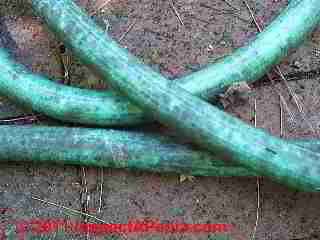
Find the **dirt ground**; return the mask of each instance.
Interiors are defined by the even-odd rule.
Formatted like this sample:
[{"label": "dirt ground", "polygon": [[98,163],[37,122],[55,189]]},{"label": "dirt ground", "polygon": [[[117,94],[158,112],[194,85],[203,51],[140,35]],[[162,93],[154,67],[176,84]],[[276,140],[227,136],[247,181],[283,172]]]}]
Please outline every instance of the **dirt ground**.
[{"label": "dirt ground", "polygon": [[[254,231],[258,204],[257,183],[256,178],[231,178],[199,177],[181,182],[179,175],[109,169],[84,168],[76,166],[34,165],[28,162],[18,164],[0,164],[0,223],[5,224],[5,236],[9,239],[15,239],[15,224],[6,224],[11,221],[18,221],[36,218],[58,218],[95,222],[95,220],[61,207],[35,200],[32,196],[78,211],[84,211],[110,223],[127,223],[131,219],[140,219],[159,220],[163,223],[173,220],[188,223],[218,223],[235,224],[237,233],[218,235],[145,235],[141,236],[125,235],[99,236],[70,234],[69,239],[249,239]],[[202,68],[216,59],[227,54],[251,41],[257,32],[249,13],[241,0],[177,0],[173,2],[183,24],[183,26],[172,7],[171,0],[124,0],[120,1],[78,0],[77,3],[93,16],[97,23],[124,47],[170,79],[177,78]],[[320,239],[320,194],[303,193],[290,190],[265,178],[260,178],[259,183],[259,215],[255,238],[261,240],[309,240]],[[1,0],[0,5],[0,38],[2,46],[10,50],[19,62],[29,67],[32,71],[46,75],[54,81],[59,81],[63,73],[60,53],[57,47],[59,42],[47,29],[40,19],[34,15],[25,1],[15,0]],[[257,85],[244,93],[244,102],[232,95],[224,101],[225,110],[247,122],[252,122],[255,98],[257,108],[256,115],[258,128],[262,128],[274,135],[280,136],[280,110],[279,97],[270,85],[262,86]],[[285,75],[294,72],[307,72],[318,69],[320,49],[320,27],[305,42],[302,46],[291,53],[280,65]],[[298,81],[289,81],[290,85],[303,104],[307,118],[315,128],[319,129],[318,92],[319,75],[311,78],[302,78]],[[288,113],[283,109],[283,137],[288,138],[311,136],[310,130],[298,113],[293,101],[283,87],[282,92],[295,118],[290,120]],[[71,56],[71,64],[67,67],[73,86],[102,89],[108,88],[75,58]],[[249,2],[259,22],[265,26],[281,12],[289,2],[285,0],[250,0]],[[32,112],[21,108],[0,95],[0,118],[2,119]],[[37,237],[37,239],[65,239],[60,234]],[[101,182],[102,184],[102,200],[100,208]]]}]

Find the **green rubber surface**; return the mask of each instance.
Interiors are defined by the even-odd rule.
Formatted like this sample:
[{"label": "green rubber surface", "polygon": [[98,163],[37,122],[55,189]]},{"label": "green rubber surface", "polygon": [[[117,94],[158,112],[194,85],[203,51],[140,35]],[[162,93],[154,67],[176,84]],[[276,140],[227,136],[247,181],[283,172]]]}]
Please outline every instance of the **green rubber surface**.
[{"label": "green rubber surface", "polygon": [[[90,90],[80,89],[60,85],[47,81],[44,77],[31,75],[28,71],[14,61],[2,48],[0,54],[0,93],[15,101],[32,107],[34,111],[43,113],[51,117],[65,121],[101,126],[115,126],[132,125],[152,121],[152,119],[126,97],[114,92],[107,92],[103,93]],[[288,50],[298,46],[313,28],[319,20],[319,9],[317,5],[307,1],[291,1],[287,8],[267,27],[263,33],[257,35],[257,38],[248,45],[235,51],[232,55],[225,57],[204,69],[175,81],[179,86],[193,94],[200,96],[204,99],[208,99],[219,92],[223,88],[237,82],[248,81],[253,81],[263,76],[269,68],[287,54]],[[85,40],[96,46],[98,36],[102,37],[106,34],[101,30],[75,5],[70,1],[44,1],[32,0],[31,4],[37,13],[45,18],[51,28],[62,38],[66,38],[66,44],[75,49],[74,43],[67,43],[72,41],[66,31],[75,32],[84,31],[78,34],[78,38],[83,38],[95,31],[95,37]],[[102,76],[110,78],[117,76],[113,74]],[[107,71],[109,66],[99,66]],[[93,63],[96,59],[91,59],[89,64]],[[107,50],[100,47],[101,52]],[[136,61],[133,57],[129,61]],[[93,48],[88,44],[87,48]],[[138,65],[141,63],[133,63]]]},{"label": "green rubber surface", "polygon": [[[147,112],[150,117],[172,128],[176,129],[199,145],[216,154],[224,154],[236,162],[260,174],[268,176],[277,181],[292,187],[306,191],[320,191],[320,171],[319,154],[298,146],[273,137],[261,130],[255,129],[223,112],[191,94],[177,84],[167,80],[158,73],[154,72],[126,51],[122,49],[100,29],[95,24],[80,8],[70,1],[56,0],[33,0],[32,3],[34,7],[46,20],[49,25],[73,52],[77,56],[92,69],[98,73],[116,89]],[[303,29],[314,25],[319,20],[320,4],[319,0],[302,0],[300,1],[291,1],[286,15],[282,16],[280,23],[269,28],[268,43],[260,48],[251,48],[248,54],[254,59],[261,59],[260,65],[254,60],[254,64],[248,66],[263,69],[271,63],[266,53],[277,58],[283,47],[292,45],[299,36],[303,33]],[[275,26],[279,26],[276,31],[272,32]],[[238,64],[244,64],[240,60]]]},{"label": "green rubber surface", "polygon": [[[180,143],[176,138],[161,135],[158,133],[147,133],[139,131],[129,131],[101,129],[36,126],[26,125],[24,126],[0,126],[0,162],[18,162],[23,161],[27,162],[55,164],[64,165],[68,164],[85,166],[100,167],[127,168],[130,170],[143,170],[155,172],[168,172],[184,174],[196,176],[217,176],[221,177],[244,176],[257,176],[254,172],[246,169],[231,161],[225,156],[214,154],[194,148],[194,146],[187,145]],[[315,152],[320,150],[320,142],[312,141],[312,148]],[[308,142],[305,141],[297,144],[303,144]]]}]

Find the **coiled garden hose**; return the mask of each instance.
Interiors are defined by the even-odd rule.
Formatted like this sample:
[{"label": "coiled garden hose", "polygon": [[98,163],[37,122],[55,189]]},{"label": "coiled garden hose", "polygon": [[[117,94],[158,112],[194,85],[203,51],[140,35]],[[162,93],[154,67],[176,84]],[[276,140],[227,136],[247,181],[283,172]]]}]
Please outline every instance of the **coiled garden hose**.
[{"label": "coiled garden hose", "polygon": [[[160,172],[171,172],[187,174],[195,176],[256,176],[257,174],[233,163],[225,163],[225,156],[219,156],[203,151],[175,143],[171,138],[154,134],[137,133],[125,131],[82,129],[71,129],[60,127],[53,128],[47,127],[0,126],[0,133],[2,145],[0,152],[0,161],[17,161],[21,160],[44,163],[71,164],[136,169]],[[83,107],[95,103],[97,108],[107,109],[108,104],[104,105],[104,99],[116,100],[117,96],[111,97],[109,93],[74,88],[54,83],[39,75],[32,74],[24,67],[14,61],[4,49],[0,49],[0,56],[7,61],[0,69],[5,70],[0,81],[6,79],[5,76],[11,76],[12,80],[16,74],[18,81],[25,83],[29,82],[28,87],[19,89],[19,96],[23,98],[32,91],[38,91],[38,96],[43,97],[42,104],[48,102],[49,106],[54,106],[52,103],[61,104],[65,98],[66,109],[80,102],[78,96],[82,96]],[[320,147],[318,141],[304,141],[293,141],[294,143],[314,151],[320,151]],[[80,93],[74,98],[68,98],[62,93],[69,90]],[[91,154],[82,154],[86,148],[91,148]],[[61,114],[61,119],[64,119],[64,111],[56,111]],[[83,139],[81,144],[74,143],[78,139]],[[38,88],[32,87],[32,83],[39,84]],[[100,162],[95,159],[97,155],[101,156]],[[7,153],[8,149],[16,149],[9,154]],[[88,139],[88,134],[92,135],[94,140]],[[38,148],[37,153],[32,153],[34,148]],[[108,107],[118,106],[116,102]],[[44,112],[48,105],[44,104]],[[48,155],[40,154],[45,151]],[[21,94],[21,90],[25,91],[25,94]],[[75,150],[80,152],[74,155]],[[95,140],[98,145],[93,145]],[[33,80],[39,78],[38,82]],[[65,89],[60,92],[60,88]],[[97,94],[96,99],[93,95]],[[95,116],[94,110],[92,116]]]},{"label": "coiled garden hose", "polygon": [[[77,56],[92,69],[98,73],[114,87],[147,112],[149,116],[179,131],[199,145],[214,153],[227,155],[236,162],[258,173],[263,174],[288,185],[305,191],[320,191],[320,164],[318,160],[320,154],[270,136],[261,130],[255,129],[232,117],[191,94],[176,84],[167,80],[159,74],[155,72],[122,49],[101,30],[97,28],[93,21],[71,1],[32,0],[33,7],[45,18],[48,23],[73,52]],[[281,15],[286,17],[286,21],[282,18],[278,25],[272,27],[280,26],[277,31],[272,33],[272,28],[266,31],[268,42],[264,46],[248,48],[248,57],[260,60],[255,62],[247,68],[256,68],[266,70],[270,63],[269,54],[278,58],[286,47],[292,45],[304,32],[305,27],[314,26],[320,16],[320,2],[316,0],[297,0],[290,3],[287,14]],[[243,64],[244,59],[239,58],[237,64]]]},{"label": "coiled garden hose", "polygon": [[[131,125],[146,122],[152,119],[125,97],[113,92],[96,92],[91,90],[79,89],[48,82],[43,77],[32,75],[12,60],[4,50],[0,50],[0,72],[2,77],[0,81],[0,93],[8,96],[14,100],[32,107],[35,111],[40,112],[57,119],[84,124],[103,126],[112,126]],[[286,55],[289,49],[296,47],[314,27],[319,19],[319,10],[318,5],[308,1],[295,1],[290,2],[286,10],[271,23],[262,34],[258,34],[257,38],[247,46],[239,49],[231,55],[224,58],[204,69],[175,81],[184,89],[205,99],[209,98],[223,88],[235,82],[248,81],[254,81],[263,75],[271,65],[277,63],[281,57]],[[91,48],[90,44],[96,45],[99,37],[104,39],[105,33],[98,29],[93,22],[70,1],[47,1],[31,0],[33,8],[40,15],[44,17],[53,30],[65,39],[67,45],[76,51],[76,45],[67,42],[82,40],[75,40],[72,31],[78,31],[77,37],[85,39],[90,42],[82,47],[87,47],[87,52]],[[107,51],[101,44],[99,51]],[[135,59],[130,58],[135,64],[139,64]],[[100,63],[100,68],[108,68]],[[115,76],[109,73],[108,78]],[[96,61],[91,59],[90,64]]]},{"label": "coiled garden hose", "polygon": [[[20,72],[21,73],[25,73],[23,74],[27,75],[29,74],[24,71],[26,70],[19,67],[17,68],[21,70],[18,70],[18,76]],[[90,92],[91,95],[92,91],[89,91],[88,91],[88,94]],[[54,92],[52,91],[51,93],[49,90],[49,94],[52,93]],[[207,76],[209,76],[208,74]],[[291,2],[291,4],[292,4],[292,3]],[[206,71],[206,70],[205,69],[205,71]],[[30,77],[31,77],[31,76],[30,75]],[[14,79],[14,78],[13,77],[13,79]],[[61,87],[62,87],[62,86],[61,85]],[[38,90],[39,90],[39,89],[38,88]],[[86,90],[85,89],[85,91],[86,91]],[[103,95],[103,94],[102,93],[102,95]],[[87,101],[87,103],[88,103],[88,102]]]}]

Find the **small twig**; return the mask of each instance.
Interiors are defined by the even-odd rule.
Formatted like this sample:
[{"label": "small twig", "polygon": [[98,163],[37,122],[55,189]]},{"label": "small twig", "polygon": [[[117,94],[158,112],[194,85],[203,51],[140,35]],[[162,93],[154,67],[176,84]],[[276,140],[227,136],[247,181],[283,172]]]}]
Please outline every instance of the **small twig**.
[{"label": "small twig", "polygon": [[82,169],[82,184],[84,187],[84,196],[85,200],[84,205],[84,210],[83,208],[84,212],[86,212],[87,214],[88,210],[88,204],[89,206],[88,201],[89,203],[88,198],[88,191],[86,177],[85,169],[84,167],[80,168]]},{"label": "small twig", "polygon": [[247,8],[251,16],[251,17],[253,20],[259,32],[262,32],[262,30],[254,15],[254,14],[251,8],[246,0],[243,0],[243,1]]},{"label": "small twig", "polygon": [[[250,239],[254,240],[255,238],[256,233],[259,219],[260,205],[260,186],[259,177],[256,177],[257,191],[257,203],[256,216],[256,220],[254,229],[252,234],[252,238]],[[256,129],[257,127],[257,101],[255,97],[254,102],[254,125]]]},{"label": "small twig", "polygon": [[100,179],[100,191],[99,202],[98,213],[102,212],[101,211],[102,204],[102,200],[103,184],[104,179],[103,176],[103,167],[101,167],[100,174],[101,172]]},{"label": "small twig", "polygon": [[227,0],[221,0],[224,2],[229,6],[235,10],[240,11],[241,11],[241,9],[236,7]]},{"label": "small twig", "polygon": [[[314,79],[319,77],[319,74],[317,74],[311,73],[309,77],[308,75],[308,71],[307,73],[293,72],[294,73],[289,73],[285,75],[284,75],[288,82],[291,81],[296,81],[305,80],[303,79],[309,80]],[[263,78],[251,84],[257,88],[270,85],[271,81],[270,83],[269,78],[266,82]],[[281,82],[283,80],[280,78],[272,78],[275,83]],[[309,71],[312,72],[314,71]]]},{"label": "small twig", "polygon": [[[32,196],[31,197],[32,199],[48,204],[56,207],[64,209],[69,211],[86,217],[91,218],[99,222],[106,224],[111,224],[108,222],[104,221],[104,220],[97,217],[93,215],[69,208],[59,204],[54,203],[50,201],[48,201]],[[128,239],[128,237],[123,233],[119,232],[119,233],[124,239]]]},{"label": "small twig", "polygon": [[254,240],[255,238],[256,233],[258,225],[259,220],[260,204],[260,186],[259,177],[256,178],[257,190],[257,203],[256,218],[255,226],[252,234],[252,238],[250,239]]},{"label": "small twig", "polygon": [[8,123],[12,122],[27,121],[25,120],[32,121],[38,121],[38,118],[36,118],[41,116],[41,114],[30,114],[30,115],[14,117],[12,118],[0,119],[0,123]]},{"label": "small twig", "polygon": [[[86,177],[85,168],[83,167],[81,167],[82,172],[81,179],[81,184],[84,189],[84,191],[82,188],[80,195],[80,201],[82,209],[82,212],[88,214],[89,204],[89,200],[90,196],[88,195],[88,191]],[[88,219],[84,214],[84,222],[87,223],[88,223]],[[86,234],[86,239],[89,239],[89,233],[88,228]]]},{"label": "small twig", "polygon": [[179,13],[174,5],[173,0],[170,0],[170,5],[174,11],[174,12],[178,19],[182,26],[183,25],[184,27],[184,24],[181,18]]},{"label": "small twig", "polygon": [[120,37],[118,41],[121,42],[133,28],[137,21],[138,20],[134,20],[134,22],[130,25],[126,31],[126,32],[123,33]]},{"label": "small twig", "polygon": [[254,125],[256,129],[257,126],[257,102],[255,98],[254,103]]},{"label": "small twig", "polygon": [[282,138],[284,136],[283,131],[283,112],[281,100],[281,98],[279,95],[279,100],[280,114],[280,138]]},{"label": "small twig", "polygon": [[[89,206],[89,202],[90,196],[88,193],[87,183],[86,178],[85,169],[86,168],[82,167],[82,175],[83,173],[82,183],[85,189],[84,198],[85,198],[85,202],[83,203],[84,207],[83,211],[86,213],[88,213]],[[88,228],[86,234],[86,239],[89,239],[89,233]],[[87,222],[88,224],[88,219],[86,216],[84,220],[86,224]]]},{"label": "small twig", "polygon": [[31,197],[31,198],[47,204],[64,209],[80,215],[81,215],[94,219],[99,222],[106,224],[111,224],[101,219],[89,214],[85,213],[81,211],[76,210],[66,207],[62,205],[61,205],[48,201],[32,196]]},{"label": "small twig", "polygon": [[92,16],[96,15],[97,11],[98,12],[106,6],[111,0],[106,0],[106,1],[101,4],[101,5],[92,11],[89,15]]}]

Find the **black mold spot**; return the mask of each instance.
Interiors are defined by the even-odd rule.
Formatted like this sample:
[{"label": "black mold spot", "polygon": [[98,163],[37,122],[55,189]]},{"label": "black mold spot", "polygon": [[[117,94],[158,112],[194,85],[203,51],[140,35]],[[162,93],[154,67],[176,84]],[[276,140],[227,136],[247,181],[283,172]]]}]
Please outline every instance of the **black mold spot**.
[{"label": "black mold spot", "polygon": [[277,152],[269,148],[265,148],[266,150],[266,151],[270,152],[275,155],[277,154]]}]

